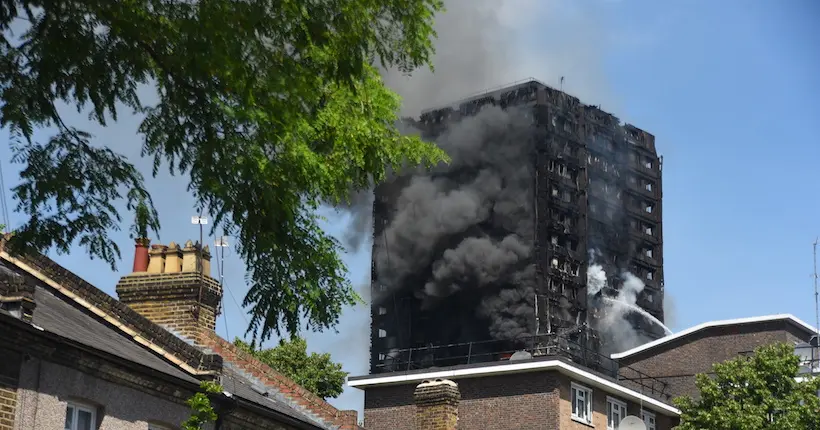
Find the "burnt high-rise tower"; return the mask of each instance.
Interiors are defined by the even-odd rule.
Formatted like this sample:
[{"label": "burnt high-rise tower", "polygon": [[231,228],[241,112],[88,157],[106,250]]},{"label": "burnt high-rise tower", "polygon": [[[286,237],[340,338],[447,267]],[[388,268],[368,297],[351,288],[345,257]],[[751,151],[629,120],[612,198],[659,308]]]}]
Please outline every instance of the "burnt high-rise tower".
[{"label": "burnt high-rise tower", "polygon": [[501,350],[552,348],[576,350],[575,356],[582,357],[632,346],[663,334],[663,266],[661,210],[661,159],[657,156],[653,136],[569,95],[532,80],[422,113],[420,120],[406,123],[426,138],[434,140],[451,155],[452,162],[433,171],[398,176],[375,189],[374,217],[372,335],[372,372],[438,365],[443,357],[468,356],[471,361],[494,360]]}]

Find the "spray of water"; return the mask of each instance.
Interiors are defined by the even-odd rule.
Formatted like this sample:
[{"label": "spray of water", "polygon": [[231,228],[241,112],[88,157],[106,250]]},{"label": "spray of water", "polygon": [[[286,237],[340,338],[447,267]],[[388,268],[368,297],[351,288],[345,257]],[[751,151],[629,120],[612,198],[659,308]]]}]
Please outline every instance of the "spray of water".
[{"label": "spray of water", "polygon": [[[637,300],[645,285],[638,277],[628,272],[621,273],[620,278],[624,281],[614,297],[608,296],[604,290],[608,284],[607,275],[602,265],[598,264],[591,264],[587,270],[587,290],[591,302],[603,303],[602,316],[594,322],[596,328],[608,342],[604,349],[609,353],[620,352],[630,349],[652,340],[645,334],[640,332],[626,317],[631,314],[638,314],[648,322],[662,328],[666,336],[672,334],[671,330],[658,319],[637,305]],[[595,258],[596,254],[592,253],[591,258]]]},{"label": "spray of water", "polygon": [[671,330],[659,320],[651,314],[636,305],[631,304],[616,300],[616,299],[608,297],[604,297],[601,299],[608,303],[614,307],[621,307],[626,308],[626,312],[634,312],[639,314],[649,321],[657,325],[663,329],[666,335],[670,335],[674,333]]}]

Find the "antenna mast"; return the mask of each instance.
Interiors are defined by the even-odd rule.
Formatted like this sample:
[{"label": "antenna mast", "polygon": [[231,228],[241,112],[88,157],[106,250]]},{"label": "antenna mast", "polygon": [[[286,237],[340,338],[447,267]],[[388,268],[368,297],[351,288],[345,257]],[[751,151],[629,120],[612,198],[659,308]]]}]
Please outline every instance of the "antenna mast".
[{"label": "antenna mast", "polygon": [[820,290],[818,290],[818,283],[817,260],[817,248],[820,238],[816,238],[815,242],[813,244],[813,258],[814,270],[813,274],[814,282],[815,302],[816,322],[816,328],[818,331],[818,337],[817,342],[820,342]]},{"label": "antenna mast", "polygon": [[203,225],[207,225],[208,221],[201,211],[199,216],[191,216],[191,223],[195,225],[199,225],[200,238],[197,247],[198,258],[197,259],[197,270],[199,278],[199,290],[198,299],[196,307],[196,317],[199,318],[201,311],[201,305],[203,293],[203,282],[204,284],[203,274],[204,270],[203,265]]},{"label": "antenna mast", "polygon": [[226,287],[224,285],[224,258],[225,248],[228,247],[228,238],[224,234],[224,229],[223,231],[223,235],[215,241],[215,251],[219,257],[218,265],[217,266],[219,273],[219,283],[223,290],[221,301],[224,324],[225,324],[226,338],[230,339],[227,316],[226,308],[224,305],[224,291]]}]

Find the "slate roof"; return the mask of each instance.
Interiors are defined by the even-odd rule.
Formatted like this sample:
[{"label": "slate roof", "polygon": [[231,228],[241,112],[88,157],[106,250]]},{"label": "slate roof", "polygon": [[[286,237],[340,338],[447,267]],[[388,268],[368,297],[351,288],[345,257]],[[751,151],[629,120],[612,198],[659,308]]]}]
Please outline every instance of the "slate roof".
[{"label": "slate roof", "polygon": [[234,395],[263,407],[271,409],[301,421],[307,422],[321,429],[331,429],[322,422],[314,417],[308,415],[293,408],[280,398],[281,394],[269,387],[265,386],[259,382],[254,381],[254,378],[234,366],[229,362],[225,362],[221,381],[224,389]]},{"label": "slate roof", "polygon": [[[46,285],[24,275],[25,281],[35,285],[35,300],[36,306],[31,323],[46,331],[80,344],[118,357],[190,383],[199,384],[199,380],[151,351],[138,344],[118,330]],[[221,382],[226,391],[239,398],[305,423],[317,429],[331,429],[318,418],[290,406],[279,392],[270,387],[266,387],[228,362],[223,362]],[[0,261],[0,276],[22,276],[6,262]],[[257,390],[269,393],[266,397]],[[4,316],[12,317],[4,312],[0,312]]]},{"label": "slate roof", "polygon": [[42,286],[37,286],[35,292],[36,309],[33,315],[32,323],[47,331],[76,342],[130,361],[141,364],[152,369],[198,385],[198,380],[137,344],[132,340],[119,333],[104,323],[84,312],[63,299],[59,298]]}]

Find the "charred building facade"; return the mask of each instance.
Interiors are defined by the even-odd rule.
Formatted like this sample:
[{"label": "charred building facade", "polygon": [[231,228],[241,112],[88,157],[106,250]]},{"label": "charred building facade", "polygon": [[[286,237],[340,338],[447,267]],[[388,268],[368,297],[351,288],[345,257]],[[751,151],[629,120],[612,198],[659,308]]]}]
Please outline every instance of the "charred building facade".
[{"label": "charred building facade", "polygon": [[515,351],[545,355],[562,351],[592,367],[600,365],[600,353],[619,352],[663,335],[663,260],[661,163],[653,136],[567,94],[532,80],[458,102],[453,106],[423,112],[419,120],[409,121],[405,125],[442,147],[453,160],[446,166],[396,177],[379,186],[375,191],[372,291],[371,373],[503,359]]}]

